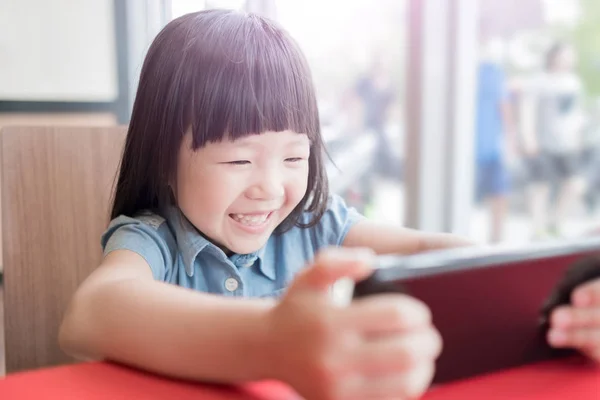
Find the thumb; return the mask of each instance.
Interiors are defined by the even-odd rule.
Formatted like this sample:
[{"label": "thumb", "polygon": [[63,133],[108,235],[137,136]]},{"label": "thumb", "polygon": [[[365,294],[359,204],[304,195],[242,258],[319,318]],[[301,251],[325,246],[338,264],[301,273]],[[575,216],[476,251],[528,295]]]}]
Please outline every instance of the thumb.
[{"label": "thumb", "polygon": [[290,287],[290,291],[299,291],[327,292],[332,284],[343,278],[348,278],[355,281],[365,278],[372,272],[372,266],[374,262],[374,253],[372,250],[363,248],[329,248],[319,253],[316,257],[312,265],[301,272],[296,278]]}]

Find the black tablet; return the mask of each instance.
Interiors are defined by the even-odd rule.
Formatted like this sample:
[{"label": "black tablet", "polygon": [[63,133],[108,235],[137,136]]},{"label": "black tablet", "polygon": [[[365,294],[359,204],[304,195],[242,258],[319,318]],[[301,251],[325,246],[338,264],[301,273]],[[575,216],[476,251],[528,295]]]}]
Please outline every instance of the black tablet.
[{"label": "black tablet", "polygon": [[556,305],[569,303],[571,289],[583,282],[600,276],[600,238],[588,238],[579,240],[537,244],[519,248],[499,247],[454,249],[409,256],[380,256],[378,267],[372,276],[354,286],[351,295],[354,299],[382,292],[395,291],[407,293],[425,302],[431,309],[434,323],[444,339],[444,349],[438,361],[434,382],[441,383],[565,355],[570,352],[553,350],[546,342],[547,315]]}]

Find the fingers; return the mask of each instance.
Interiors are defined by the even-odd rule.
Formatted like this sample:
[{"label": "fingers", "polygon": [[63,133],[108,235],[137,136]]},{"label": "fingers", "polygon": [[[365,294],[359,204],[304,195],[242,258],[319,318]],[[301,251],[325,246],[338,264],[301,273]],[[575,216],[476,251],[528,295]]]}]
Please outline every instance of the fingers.
[{"label": "fingers", "polygon": [[[324,348],[317,347],[316,360],[332,366],[325,374],[325,391],[331,390],[332,398],[349,399],[410,399],[423,393],[431,381],[434,369],[434,361],[441,352],[442,342],[439,333],[431,326],[431,313],[425,304],[408,296],[396,294],[383,294],[358,300],[345,307],[329,307],[322,294],[328,297],[331,285],[343,278],[357,280],[365,278],[371,273],[374,259],[374,252],[361,249],[333,248],[322,252],[316,257],[313,264],[297,276],[279,307],[288,307],[280,316],[290,318],[291,310],[308,309],[316,316],[314,328],[321,339],[310,343],[329,343]],[[306,331],[309,322],[302,318],[302,324]],[[311,366],[310,354],[305,364]]]},{"label": "fingers", "polygon": [[368,297],[355,301],[344,315],[341,323],[345,326],[359,331],[364,334],[368,334],[376,335],[411,330],[430,326],[432,321],[431,313],[428,307],[422,302],[409,296],[394,294],[384,294],[375,296]]},{"label": "fingers", "polygon": [[367,277],[372,271],[372,267],[374,259],[374,254],[371,250],[356,248],[331,248],[319,253],[315,259],[312,265],[300,273],[290,287],[290,291],[295,290],[304,290],[320,292],[324,292],[328,290],[330,286],[340,279],[345,278],[349,278],[356,281]]},{"label": "fingers", "polygon": [[556,309],[551,316],[551,328],[548,334],[548,341],[552,346],[562,348],[575,348],[587,353],[594,358],[600,356],[600,308],[580,308],[565,306]]},{"label": "fingers", "polygon": [[600,307],[600,279],[596,279],[583,284],[573,291],[572,298],[572,304],[577,307],[585,307],[596,306]]},{"label": "fingers", "polygon": [[429,328],[422,329],[411,334],[396,335],[386,336],[370,340],[363,344],[353,360],[365,376],[370,377],[375,377],[388,374],[391,372],[398,372],[412,368],[424,362],[433,362],[439,355],[442,349],[442,340],[439,334],[435,329]]},{"label": "fingers", "polygon": [[363,400],[370,399],[385,400],[389,399],[400,400],[406,400],[419,398],[427,389],[433,377],[434,371],[434,367],[433,363],[423,363],[407,372],[398,372],[372,377],[368,377],[357,375],[348,378],[339,389],[336,398],[347,400]]},{"label": "fingers", "polygon": [[600,328],[594,329],[583,329],[565,330],[551,329],[548,334],[548,340],[550,344],[556,347],[561,347],[566,348],[570,347],[580,349],[591,349],[600,348]]},{"label": "fingers", "polygon": [[551,327],[564,330],[578,328],[591,328],[596,327],[600,328],[600,307],[596,308],[579,308],[564,306],[556,309],[551,316]]},{"label": "fingers", "polygon": [[600,279],[595,279],[580,286],[573,291],[571,298],[572,306],[562,306],[553,311],[550,317],[550,329],[547,336],[548,343],[552,346],[559,348],[573,348],[578,350],[600,363]]},{"label": "fingers", "polygon": [[[390,314],[400,316],[399,320],[390,326],[399,328],[402,332],[397,331],[392,334],[382,334],[391,328],[386,326],[384,330],[376,329],[379,335],[367,337],[357,348],[351,359],[347,359],[349,370],[356,372],[342,384],[343,399],[385,399],[389,398],[404,399],[416,398],[424,392],[430,383],[434,372],[435,360],[442,351],[442,340],[438,331],[431,327],[429,311],[423,304],[403,295],[401,301],[387,302],[380,302],[384,311],[373,310],[370,304],[361,304],[361,309],[356,310],[355,316],[361,316],[364,311],[371,322],[377,323],[377,316],[369,315],[369,311],[379,312],[379,318],[386,318]],[[406,327],[411,325],[411,317],[419,321],[411,331],[405,331]],[[397,302],[407,306],[404,310]],[[368,328],[365,332],[374,332]],[[374,300],[372,305],[379,305]]]}]

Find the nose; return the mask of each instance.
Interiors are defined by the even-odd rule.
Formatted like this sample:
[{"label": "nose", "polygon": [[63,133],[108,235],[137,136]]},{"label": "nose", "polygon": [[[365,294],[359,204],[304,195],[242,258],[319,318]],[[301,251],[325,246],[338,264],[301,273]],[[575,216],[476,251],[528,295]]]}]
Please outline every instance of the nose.
[{"label": "nose", "polygon": [[271,167],[259,170],[256,175],[247,191],[247,197],[254,200],[273,200],[284,196],[284,181],[281,172],[275,167],[271,166]]}]

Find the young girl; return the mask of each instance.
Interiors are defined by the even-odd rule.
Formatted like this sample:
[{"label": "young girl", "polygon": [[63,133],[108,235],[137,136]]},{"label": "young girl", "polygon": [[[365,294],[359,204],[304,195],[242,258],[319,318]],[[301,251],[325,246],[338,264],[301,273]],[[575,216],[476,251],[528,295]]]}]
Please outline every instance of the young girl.
[{"label": "young girl", "polygon": [[228,383],[268,378],[286,381],[307,399],[364,399],[405,398],[420,395],[428,385],[442,344],[425,305],[404,295],[378,295],[341,307],[332,303],[327,290],[339,278],[361,279],[368,275],[371,253],[409,253],[469,244],[465,240],[442,234],[431,235],[369,222],[328,192],[315,92],[306,61],[295,42],[276,24],[260,17],[231,11],[211,10],[182,16],[168,24],[151,45],[143,66],[115,192],[111,223],[102,239],[105,257],[100,267],[79,287],[65,316],[59,337],[66,352],[83,357],[110,359],[169,376]]}]

